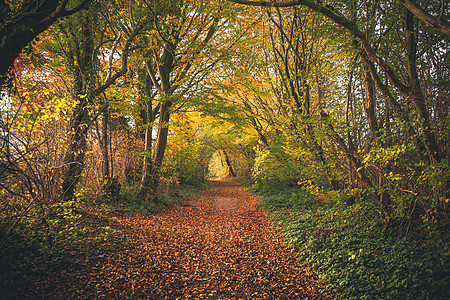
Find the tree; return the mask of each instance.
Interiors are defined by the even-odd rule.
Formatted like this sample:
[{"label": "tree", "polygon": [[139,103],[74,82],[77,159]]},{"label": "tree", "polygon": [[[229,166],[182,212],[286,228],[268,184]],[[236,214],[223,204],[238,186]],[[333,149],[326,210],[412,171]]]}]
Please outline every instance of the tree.
[{"label": "tree", "polygon": [[[446,35],[450,35],[450,24],[443,18],[445,10],[445,1],[441,1],[441,10],[438,16],[436,17],[432,15],[423,9],[413,1],[407,0],[397,0],[419,19],[431,26],[438,31]],[[255,6],[274,7],[287,7],[299,5],[304,5],[324,14],[330,17],[334,14],[329,12],[336,9],[330,5],[324,5],[319,1],[302,0],[280,1],[260,1],[238,0],[229,0],[229,1],[242,4]],[[337,15],[333,17],[338,21],[340,19]],[[343,19],[340,20],[345,23]]]},{"label": "tree", "polygon": [[[411,29],[406,29],[408,48],[408,59],[407,64],[409,68],[408,74],[409,80],[408,84],[403,83],[394,68],[387,63],[385,58],[380,56],[371,45],[365,34],[356,24],[348,19],[338,10],[330,5],[324,5],[315,1],[305,1],[301,0],[289,2],[257,2],[237,0],[233,2],[251,5],[274,7],[283,7],[299,5],[304,5],[322,14],[341,26],[348,30],[359,43],[361,49],[370,60],[376,63],[379,68],[383,71],[392,84],[407,98],[414,104],[418,112],[418,117],[422,120],[421,125],[421,129],[423,133],[422,139],[428,153],[430,160],[435,163],[440,161],[442,155],[437,140],[433,134],[431,128],[429,113],[424,96],[423,91],[421,90],[417,76],[416,55],[416,38]],[[371,68],[374,81],[381,85],[381,81],[376,79],[377,76]],[[395,108],[399,107],[394,100],[393,107]],[[411,21],[407,21],[408,26],[412,26]],[[409,3],[411,1],[402,1]],[[389,97],[391,101],[394,99]]]},{"label": "tree", "polygon": [[223,7],[200,1],[188,1],[184,2],[174,1],[162,6],[147,6],[152,13],[154,25],[152,32],[148,32],[147,40],[149,48],[144,55],[145,65],[147,73],[158,96],[154,96],[159,100],[155,104],[158,115],[158,128],[151,165],[152,175],[144,176],[141,182],[141,195],[145,195],[148,201],[156,200],[156,193],[159,183],[160,171],[166,149],[170,123],[170,116],[172,111],[180,108],[185,104],[187,96],[191,89],[209,73],[218,60],[211,59],[207,54],[212,52],[210,43],[214,43],[218,48],[222,47],[224,41],[212,39],[216,33],[229,26],[228,20],[221,18]]},{"label": "tree", "polygon": [[[442,111],[448,111],[448,104],[441,99],[442,89],[437,87],[447,53],[442,47],[446,48],[448,32],[448,25],[443,18],[446,7],[436,2],[426,8],[432,13],[425,13],[414,1],[400,1],[393,3],[386,1],[341,1],[330,3],[306,0],[280,2],[232,0],[232,2],[256,6],[275,7],[285,7],[299,5],[305,6],[322,15],[345,30],[349,35],[343,35],[338,39],[342,49],[357,57],[360,65],[357,69],[352,68],[354,76],[348,77],[348,82],[346,106],[354,108],[354,97],[359,95],[366,121],[360,126],[367,126],[371,135],[365,135],[358,129],[352,137],[351,128],[345,132],[338,129],[340,118],[338,111],[321,111],[322,121],[329,135],[345,156],[354,176],[379,207],[384,219],[389,222],[394,204],[390,199],[389,191],[397,196],[396,203],[405,201],[408,191],[417,190],[417,177],[408,171],[404,161],[392,151],[409,155],[414,152],[417,159],[427,166],[438,169],[443,178],[439,187],[426,180],[422,182],[428,191],[434,190],[434,201],[422,201],[425,214],[430,213],[432,202],[445,212],[446,205],[437,201],[449,183],[445,165],[448,160],[448,145],[445,121],[438,122],[434,116],[440,115]],[[417,207],[410,202],[407,205],[410,213]],[[363,90],[355,92],[354,80]],[[348,108],[345,114],[347,124],[350,124]],[[327,39],[333,39],[332,30],[327,35]],[[391,165],[381,163],[384,159],[391,161]],[[285,81],[295,82],[285,74]],[[431,24],[433,28],[428,27],[421,21]],[[403,195],[399,196],[398,189],[402,189]],[[347,139],[341,138],[342,134],[347,134]],[[403,175],[394,176],[396,171]],[[421,172],[427,172],[425,167]]]},{"label": "tree", "polygon": [[24,0],[22,1],[0,1],[0,56],[2,59],[0,62],[0,87],[5,82],[7,74],[14,61],[26,46],[30,44],[36,37],[59,19],[73,14],[84,8],[91,0],[78,1],[62,0],[46,0],[42,1],[34,0]]},{"label": "tree", "polygon": [[[77,104],[73,112],[67,133],[68,137],[68,147],[64,156],[62,178],[62,191],[63,199],[68,200],[72,199],[76,185],[83,170],[87,135],[92,124],[103,112],[106,117],[108,104],[104,103],[98,111],[94,112],[89,111],[95,104],[95,99],[99,96],[119,78],[125,75],[128,70],[128,58],[131,53],[134,40],[145,25],[145,19],[132,20],[129,24],[130,28],[123,28],[112,20],[105,19],[113,15],[100,14],[101,6],[94,6],[62,23],[58,27],[62,35],[60,49],[69,68],[72,84],[72,93],[73,101]],[[102,49],[107,55],[107,63],[103,72],[97,69],[99,62],[99,53]],[[100,21],[108,25],[109,32],[99,32],[94,29]],[[121,45],[120,54],[120,60],[116,59],[118,45]],[[123,16],[114,16],[120,20]],[[108,42],[111,48],[105,48]],[[103,81],[99,80],[103,74]]]},{"label": "tree", "polygon": [[152,153],[154,121],[159,110],[157,107],[153,109],[153,98],[155,93],[152,91],[153,85],[150,77],[147,72],[147,68],[141,71],[141,97],[143,100],[142,115],[144,131],[144,142],[143,157],[142,176],[140,181],[139,194],[144,198],[148,197],[149,188],[152,184],[153,174],[154,173],[153,166]]}]

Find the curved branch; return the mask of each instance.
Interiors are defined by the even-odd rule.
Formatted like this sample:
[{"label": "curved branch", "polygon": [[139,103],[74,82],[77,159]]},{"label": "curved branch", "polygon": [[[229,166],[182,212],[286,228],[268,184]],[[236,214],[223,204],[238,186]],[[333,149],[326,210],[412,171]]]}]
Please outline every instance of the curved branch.
[{"label": "curved branch", "polygon": [[450,24],[444,20],[440,17],[433,16],[423,9],[413,1],[407,0],[397,0],[419,19],[435,29],[435,30],[448,36],[450,36]]},{"label": "curved branch", "polygon": [[4,83],[5,77],[17,56],[21,53],[23,48],[29,44],[36,37],[50,26],[57,20],[62,17],[68,16],[84,8],[91,0],[84,0],[78,5],[72,9],[65,10],[69,0],[60,1],[58,0],[47,0],[41,1],[35,0],[29,2],[10,18],[0,25],[0,86]]},{"label": "curved branch", "polygon": [[346,29],[357,39],[369,58],[377,64],[386,74],[394,86],[399,89],[402,93],[406,94],[409,92],[409,88],[404,84],[401,81],[397,76],[392,68],[380,57],[376,55],[376,52],[370,44],[365,35],[357,26],[356,24],[350,21],[332,6],[324,3],[321,1],[301,0],[279,1],[274,2],[268,1],[229,0],[229,1],[252,6],[275,7],[286,7],[298,5],[303,5],[308,7],[314,11],[318,12],[332,20]]}]

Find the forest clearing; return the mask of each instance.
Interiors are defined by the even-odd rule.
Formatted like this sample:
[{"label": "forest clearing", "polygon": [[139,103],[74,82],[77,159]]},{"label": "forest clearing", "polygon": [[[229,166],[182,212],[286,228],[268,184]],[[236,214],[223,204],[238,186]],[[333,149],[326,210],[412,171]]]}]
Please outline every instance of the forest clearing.
[{"label": "forest clearing", "polygon": [[0,298],[29,298],[279,299],[450,299],[450,116],[450,71],[448,5],[446,0],[367,0],[272,0],[13,0],[0,3]]}]

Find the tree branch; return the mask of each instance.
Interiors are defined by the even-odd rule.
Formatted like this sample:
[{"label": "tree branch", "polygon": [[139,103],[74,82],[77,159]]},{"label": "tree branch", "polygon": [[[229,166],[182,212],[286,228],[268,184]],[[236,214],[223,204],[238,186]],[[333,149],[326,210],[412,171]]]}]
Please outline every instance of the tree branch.
[{"label": "tree branch", "polygon": [[69,0],[60,1],[56,0],[44,0],[42,1],[35,0],[31,1],[25,1],[25,5],[19,8],[17,12],[9,18],[5,20],[0,26],[0,86],[4,83],[8,72],[14,61],[23,49],[27,45],[42,32],[54,23],[58,19],[62,17],[68,16],[84,8],[91,0],[84,0],[77,6],[70,10],[65,10]]},{"label": "tree branch", "polygon": [[104,91],[110,86],[119,78],[126,74],[128,70],[128,58],[133,49],[131,46],[139,32],[141,31],[144,26],[143,22],[139,25],[138,25],[126,42],[124,49],[122,53],[122,65],[120,69],[113,75],[108,76],[107,80],[99,87],[93,91],[92,96],[96,96],[103,92]]},{"label": "tree branch", "polygon": [[156,78],[155,73],[152,68],[150,63],[147,61],[145,61],[145,65],[147,72],[147,73],[150,77],[154,86],[155,86],[159,93],[162,93],[161,85],[158,82]]},{"label": "tree branch", "polygon": [[356,24],[347,19],[331,5],[325,4],[321,1],[302,0],[282,1],[271,2],[265,1],[232,0],[228,1],[252,6],[275,7],[286,7],[298,5],[304,5],[321,14],[329,18],[346,29],[357,39],[369,58],[375,62],[376,62],[380,69],[384,71],[393,85],[403,93],[408,95],[409,88],[404,84],[399,79],[392,68],[381,58],[376,55],[376,51],[371,46],[364,33],[358,28]]},{"label": "tree branch", "polygon": [[[433,16],[429,13],[423,9],[413,1],[407,0],[397,0],[419,19],[435,29],[435,30],[448,36],[450,36],[450,24],[443,19],[439,16],[437,17]],[[444,10],[442,8],[441,15],[442,15]]]}]

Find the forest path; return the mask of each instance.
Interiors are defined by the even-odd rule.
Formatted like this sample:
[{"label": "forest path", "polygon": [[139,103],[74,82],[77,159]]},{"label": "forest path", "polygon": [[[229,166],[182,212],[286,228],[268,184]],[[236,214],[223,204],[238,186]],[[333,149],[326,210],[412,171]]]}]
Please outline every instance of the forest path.
[{"label": "forest path", "polygon": [[246,191],[245,187],[233,182],[223,181],[214,181],[211,189],[205,191],[196,199],[153,216],[137,215],[123,215],[112,218],[122,225],[132,243],[129,248],[106,255],[96,267],[81,272],[74,277],[69,288],[64,291],[65,295],[84,298],[145,299],[325,299],[319,294],[322,287],[320,282],[299,264],[294,253],[283,241],[270,225],[265,213],[257,207],[256,196]]}]

